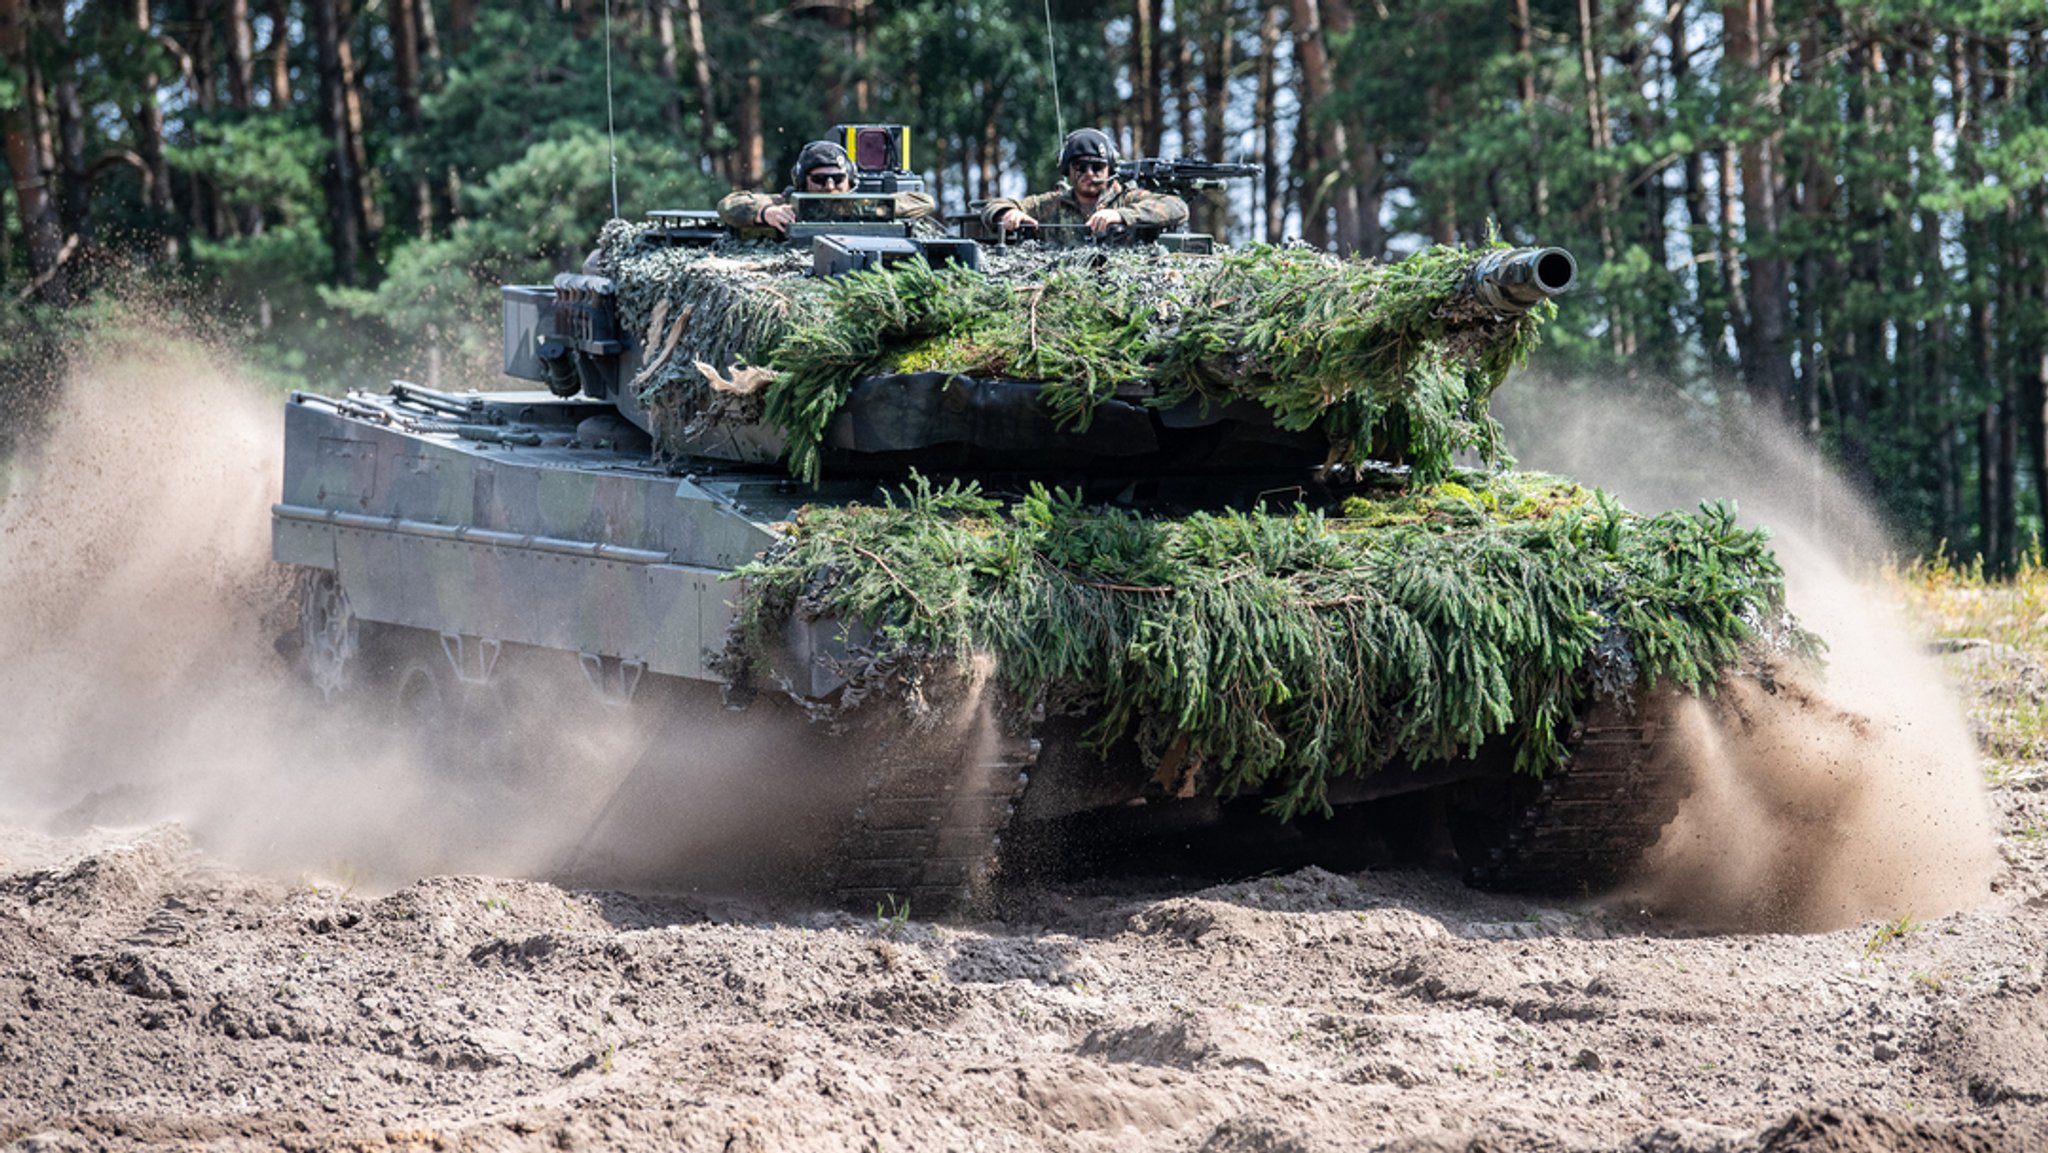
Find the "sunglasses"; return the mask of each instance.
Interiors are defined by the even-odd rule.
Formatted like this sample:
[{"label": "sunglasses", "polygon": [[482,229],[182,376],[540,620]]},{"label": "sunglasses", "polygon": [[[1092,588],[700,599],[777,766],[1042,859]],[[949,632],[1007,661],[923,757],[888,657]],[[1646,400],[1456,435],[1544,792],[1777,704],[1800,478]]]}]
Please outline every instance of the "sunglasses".
[{"label": "sunglasses", "polygon": [[1096,160],[1077,160],[1070,163],[1070,170],[1074,172],[1097,175],[1106,174],[1110,168],[1107,162]]},{"label": "sunglasses", "polygon": [[844,171],[816,171],[806,174],[806,187],[823,188],[844,187],[850,185],[850,177]]}]

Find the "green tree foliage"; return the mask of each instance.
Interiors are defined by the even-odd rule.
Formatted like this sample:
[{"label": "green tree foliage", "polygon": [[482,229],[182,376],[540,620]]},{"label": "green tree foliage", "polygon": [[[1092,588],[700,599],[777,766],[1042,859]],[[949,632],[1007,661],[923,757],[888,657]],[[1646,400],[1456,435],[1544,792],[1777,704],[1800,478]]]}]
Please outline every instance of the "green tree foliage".
[{"label": "green tree foliage", "polygon": [[273,308],[296,312],[320,306],[318,287],[328,263],[317,174],[323,143],[311,125],[283,118],[217,115],[194,125],[191,142],[168,150],[174,164],[220,189],[220,211],[259,221],[261,226],[212,238],[202,235],[194,237],[194,264],[216,280],[219,292],[231,299],[251,302],[263,297]]},{"label": "green tree foliage", "polygon": [[[1580,257],[1583,284],[1541,355],[1549,369],[1615,378],[1712,426],[1717,415],[1753,408],[1785,420],[1879,501],[1911,544],[1946,541],[2001,566],[2044,526],[2048,319],[2048,17],[2036,0],[1638,5],[1520,2],[1160,0],[1108,6],[1011,0],[890,0],[838,6],[763,0],[666,0],[657,4],[422,1],[419,115],[409,115],[388,4],[342,7],[368,189],[357,291],[322,294],[337,266],[328,181],[338,146],[322,126],[313,15],[336,0],[286,0],[282,28],[257,4],[248,98],[235,98],[229,6],[153,0],[143,29],[131,9],[21,2],[30,27],[0,68],[0,123],[33,125],[35,173],[6,173],[0,276],[18,298],[59,246],[29,241],[15,186],[50,189],[62,220],[71,297],[90,295],[102,266],[172,264],[243,318],[254,358],[326,387],[418,371],[424,345],[446,354],[487,347],[496,276],[536,277],[573,264],[609,214],[609,158],[593,154],[593,134],[617,127],[623,215],[655,207],[703,207],[759,153],[763,184],[779,188],[798,145],[836,121],[897,120],[913,126],[912,158],[948,208],[1050,184],[1060,128],[1101,124],[1127,148],[1156,130],[1166,151],[1284,164],[1272,193],[1287,234],[1385,259],[1443,242],[1561,243]],[[153,103],[163,114],[169,178],[153,185],[141,111]],[[1328,50],[1329,94],[1303,109],[1308,47]],[[1378,227],[1344,226],[1340,202],[1379,214]],[[1276,77],[1271,105],[1259,105],[1262,70]],[[702,62],[687,17],[701,16]]]},{"label": "green tree foliage", "polygon": [[[595,129],[574,125],[554,137],[537,140],[521,156],[492,170],[484,183],[464,190],[465,209],[447,237],[405,245],[396,253],[381,284],[374,290],[324,289],[323,296],[355,317],[375,321],[392,331],[444,342],[446,352],[483,373],[501,352],[495,286],[508,283],[548,283],[556,272],[579,270],[590,244],[582,222],[611,216],[610,140]],[[687,203],[711,196],[713,188],[705,174],[675,162],[671,144],[637,132],[617,138],[621,203]]]}]

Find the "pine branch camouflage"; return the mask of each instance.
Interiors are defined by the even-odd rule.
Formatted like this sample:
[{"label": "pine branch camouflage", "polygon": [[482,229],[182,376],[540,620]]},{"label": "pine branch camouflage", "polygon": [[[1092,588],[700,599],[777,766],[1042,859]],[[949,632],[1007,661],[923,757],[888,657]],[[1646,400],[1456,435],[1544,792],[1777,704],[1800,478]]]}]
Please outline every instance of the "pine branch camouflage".
[{"label": "pine branch camouflage", "polygon": [[1606,692],[1642,692],[1663,684],[1703,692],[1728,673],[1788,653],[1814,655],[1818,643],[1784,615],[1782,574],[1760,530],[1741,529],[1726,506],[1647,518],[1628,513],[1606,495],[1536,474],[1467,474],[1393,498],[1349,500],[1336,516],[1305,511],[1196,514],[1173,520],[1089,507],[1070,495],[1038,489],[1009,509],[970,486],[939,487],[918,478],[887,506],[810,507],[778,546],[739,574],[747,581],[727,666],[741,672],[774,652],[786,620],[834,619],[872,629],[863,666],[880,684],[853,684],[847,696],[865,700],[940,663],[993,653],[1002,679],[1026,702],[1088,703],[1101,717],[1092,738],[1105,744],[1131,732],[1155,759],[1172,743],[1215,768],[1219,793],[1264,795],[1280,817],[1325,810],[1331,780],[1470,754],[1497,737],[1514,743],[1518,770],[1539,775],[1561,763],[1574,721],[1595,689],[1595,650],[1622,658]]},{"label": "pine branch camouflage", "polygon": [[1165,261],[1149,250],[989,250],[981,272],[911,262],[822,283],[792,275],[804,262],[786,249],[728,244],[705,250],[650,246],[643,226],[614,223],[601,238],[601,265],[618,283],[622,319],[651,351],[665,346],[664,334],[647,331],[659,302],[671,326],[689,316],[678,350],[642,383],[643,396],[657,416],[657,449],[678,453],[679,431],[730,414],[714,408],[697,360],[726,374],[743,364],[773,369],[757,414],[786,434],[790,472],[813,482],[821,475],[820,444],[855,382],[877,373],[931,371],[1044,382],[1043,402],[1064,427],[1085,428],[1095,407],[1124,385],[1150,386],[1156,403],[1257,401],[1286,429],[1323,428],[1338,462],[1382,461],[1408,467],[1423,482],[1444,476],[1462,450],[1493,462],[1500,451],[1486,402],[1509,370],[1527,357],[1553,305],[1502,315],[1479,303],[1466,284],[1482,250],[1434,247],[1391,265],[1332,258],[1303,248],[1256,247],[1216,259]]}]

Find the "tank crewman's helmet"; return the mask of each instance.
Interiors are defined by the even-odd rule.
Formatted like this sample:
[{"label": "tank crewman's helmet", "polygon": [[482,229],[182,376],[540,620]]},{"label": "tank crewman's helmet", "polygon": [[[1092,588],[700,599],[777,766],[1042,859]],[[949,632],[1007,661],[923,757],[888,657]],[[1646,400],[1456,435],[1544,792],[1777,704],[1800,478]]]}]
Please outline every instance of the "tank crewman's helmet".
[{"label": "tank crewman's helmet", "polygon": [[1096,128],[1080,128],[1068,134],[1063,143],[1059,157],[1058,170],[1061,176],[1068,175],[1070,166],[1077,160],[1091,160],[1103,162],[1113,171],[1118,159],[1114,143],[1106,133]]},{"label": "tank crewman's helmet", "polygon": [[798,192],[806,191],[810,174],[822,170],[835,170],[844,177],[839,190],[851,190],[853,167],[850,157],[840,144],[829,140],[818,140],[805,144],[791,172],[792,187]]}]

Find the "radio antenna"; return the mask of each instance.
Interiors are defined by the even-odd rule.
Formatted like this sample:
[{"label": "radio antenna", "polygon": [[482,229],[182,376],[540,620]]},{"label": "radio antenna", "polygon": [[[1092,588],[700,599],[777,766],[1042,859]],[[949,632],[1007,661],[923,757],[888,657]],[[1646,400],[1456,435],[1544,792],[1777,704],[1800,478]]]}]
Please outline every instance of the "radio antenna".
[{"label": "radio antenna", "polygon": [[612,218],[619,219],[618,168],[613,100],[612,65],[612,0],[605,0],[605,63],[607,111],[608,154],[611,180],[611,196]]},{"label": "radio antenna", "polygon": [[1048,60],[1052,83],[1052,92],[1055,104],[1056,122],[1059,138],[1064,140],[1066,133],[1064,126],[1063,110],[1061,108],[1052,16],[1050,10],[1050,0],[1044,0]]}]

